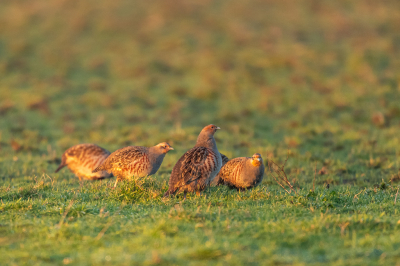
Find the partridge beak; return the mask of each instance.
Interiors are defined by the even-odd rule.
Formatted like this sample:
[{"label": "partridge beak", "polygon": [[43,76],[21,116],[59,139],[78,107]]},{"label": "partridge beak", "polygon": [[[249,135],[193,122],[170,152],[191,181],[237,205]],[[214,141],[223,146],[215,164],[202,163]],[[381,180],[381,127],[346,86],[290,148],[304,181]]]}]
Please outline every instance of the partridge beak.
[{"label": "partridge beak", "polygon": [[218,130],[222,129],[220,127],[216,127],[217,131]]},{"label": "partridge beak", "polygon": [[170,147],[169,146],[169,150],[174,150],[174,148]]}]

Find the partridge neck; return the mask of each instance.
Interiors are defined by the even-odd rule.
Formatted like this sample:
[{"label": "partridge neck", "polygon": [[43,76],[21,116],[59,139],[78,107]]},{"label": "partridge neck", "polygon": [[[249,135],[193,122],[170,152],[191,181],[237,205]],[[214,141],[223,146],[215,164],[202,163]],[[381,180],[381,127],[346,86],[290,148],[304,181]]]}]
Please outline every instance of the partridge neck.
[{"label": "partridge neck", "polygon": [[149,150],[149,156],[151,160],[156,160],[160,157],[162,157],[162,159],[165,155],[165,153],[162,153],[158,147],[156,146],[152,147],[150,147]]},{"label": "partridge neck", "polygon": [[213,136],[214,135],[206,135],[200,134],[198,138],[195,146],[198,147],[205,147],[210,149],[217,150],[217,147],[216,142]]}]

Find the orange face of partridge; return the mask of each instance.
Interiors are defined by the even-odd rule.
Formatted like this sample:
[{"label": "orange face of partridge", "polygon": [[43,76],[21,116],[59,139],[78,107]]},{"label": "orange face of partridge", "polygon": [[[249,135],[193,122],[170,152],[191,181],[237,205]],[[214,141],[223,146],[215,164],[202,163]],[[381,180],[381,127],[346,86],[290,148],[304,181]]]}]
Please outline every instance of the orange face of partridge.
[{"label": "orange face of partridge", "polygon": [[202,131],[205,132],[209,133],[213,135],[216,131],[220,129],[220,128],[212,124],[209,125],[205,127],[204,127]]},{"label": "orange face of partridge", "polygon": [[165,142],[161,142],[163,143],[159,143],[157,146],[161,151],[162,153],[166,154],[168,151],[173,150],[174,150],[172,146],[169,144]]},{"label": "orange face of partridge", "polygon": [[262,158],[260,154],[257,153],[252,156],[252,160],[251,162],[253,166],[257,167],[261,165],[262,163]]}]

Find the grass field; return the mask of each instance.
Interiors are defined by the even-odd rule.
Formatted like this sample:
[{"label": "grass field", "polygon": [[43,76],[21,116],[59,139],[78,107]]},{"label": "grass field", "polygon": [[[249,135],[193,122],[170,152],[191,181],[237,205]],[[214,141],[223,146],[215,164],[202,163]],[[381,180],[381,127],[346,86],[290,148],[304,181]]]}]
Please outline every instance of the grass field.
[{"label": "grass field", "polygon": [[[49,1],[3,0],[0,6],[0,265],[246,265],[400,265],[400,200],[397,196],[400,178],[400,4],[397,0],[373,1],[260,1],[197,1],[171,0],[155,1],[57,0]],[[288,158],[285,169],[297,192],[289,194],[279,187],[270,173],[265,174],[263,183],[253,190],[240,193],[221,187],[211,187],[200,197],[190,194],[185,202],[182,197],[162,199],[172,167],[183,153],[193,146],[200,129],[211,122],[223,128],[215,134],[219,150],[230,158],[260,153],[266,161],[273,161],[281,165]],[[111,151],[129,145],[151,146],[163,141],[169,142],[175,149],[167,155],[158,173],[146,179],[142,186],[126,182],[111,190],[114,179],[81,183],[66,168],[54,175],[64,149],[79,143],[95,143]]]}]

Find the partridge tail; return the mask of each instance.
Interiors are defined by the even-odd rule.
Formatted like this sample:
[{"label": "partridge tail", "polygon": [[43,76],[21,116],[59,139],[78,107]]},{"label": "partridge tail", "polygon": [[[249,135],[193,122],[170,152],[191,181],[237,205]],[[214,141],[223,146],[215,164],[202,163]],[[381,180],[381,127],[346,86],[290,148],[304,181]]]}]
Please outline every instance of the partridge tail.
[{"label": "partridge tail", "polygon": [[56,173],[64,167],[67,165],[62,163],[61,163],[57,169],[55,170],[55,174]]},{"label": "partridge tail", "polygon": [[93,170],[92,169],[92,173],[98,172],[104,170],[103,164],[101,164],[101,165],[97,167]]},{"label": "partridge tail", "polygon": [[66,162],[66,158],[65,154],[63,154],[61,160],[61,162],[57,169],[55,170],[55,174],[56,173],[60,170],[67,165]]}]

